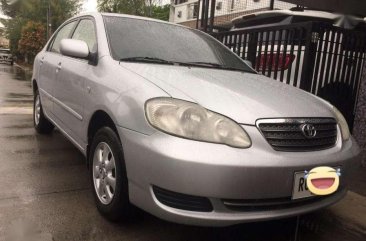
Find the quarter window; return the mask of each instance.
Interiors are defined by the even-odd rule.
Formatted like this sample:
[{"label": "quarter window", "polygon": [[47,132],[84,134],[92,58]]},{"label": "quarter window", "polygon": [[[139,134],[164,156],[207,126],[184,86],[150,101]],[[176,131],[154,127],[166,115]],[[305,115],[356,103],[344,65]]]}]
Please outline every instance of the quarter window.
[{"label": "quarter window", "polygon": [[55,38],[54,39],[52,46],[50,50],[51,52],[60,53],[60,44],[61,40],[68,38],[69,38],[71,31],[73,30],[76,23],[76,21],[74,21],[72,22],[67,24],[59,30]]},{"label": "quarter window", "polygon": [[85,42],[86,42],[89,48],[90,52],[95,53],[97,49],[97,45],[96,34],[94,24],[92,20],[88,19],[85,19],[81,20],[76,29],[74,33],[72,38],[77,40],[81,40]]}]

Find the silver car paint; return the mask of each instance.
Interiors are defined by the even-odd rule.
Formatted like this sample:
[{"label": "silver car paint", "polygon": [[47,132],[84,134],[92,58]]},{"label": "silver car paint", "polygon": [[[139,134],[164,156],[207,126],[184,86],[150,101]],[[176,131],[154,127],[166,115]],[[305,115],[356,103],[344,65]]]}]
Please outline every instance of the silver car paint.
[{"label": "silver car paint", "polygon": [[[318,209],[330,205],[343,197],[344,191],[320,202],[309,205],[283,210],[248,213],[231,211],[224,208],[219,199],[246,198],[271,198],[291,196],[294,171],[307,170],[318,165],[341,166],[343,171],[342,182],[346,182],[348,169],[357,158],[359,148],[353,139],[342,142],[339,131],[337,145],[327,150],[303,153],[287,153],[274,151],[255,126],[256,121],[261,118],[292,117],[334,117],[329,104],[318,98],[295,88],[282,84],[259,75],[203,68],[133,63],[119,63],[110,56],[102,15],[96,13],[76,17],[92,17],[96,22],[98,45],[98,64],[94,66],[83,60],[77,60],[43,50],[37,55],[34,66],[33,85],[37,82],[46,116],[86,155],[88,142],[87,133],[90,120],[96,111],[103,111],[109,115],[116,125],[123,146],[129,185],[129,193],[131,202],[147,211],[167,220],[189,224],[222,226],[243,222],[291,216]],[[248,149],[232,148],[224,145],[192,141],[168,135],[158,131],[149,125],[145,117],[144,106],[148,99],[162,96],[171,97],[194,101],[211,110],[225,115],[242,124],[252,139],[253,145]],[[213,203],[215,210],[210,213],[188,212],[167,207],[157,201],[151,189],[152,184],[177,192],[208,197]],[[57,67],[60,62],[62,67],[57,71]]]},{"label": "silver car paint", "polygon": [[169,89],[168,93],[173,97],[195,102],[211,110],[227,116],[242,124],[254,125],[257,118],[296,117],[333,117],[332,109],[319,99],[310,97],[308,93],[280,82],[258,75],[234,71],[227,71],[203,68],[141,64],[121,63],[121,65],[150,80],[163,89],[167,90]]}]

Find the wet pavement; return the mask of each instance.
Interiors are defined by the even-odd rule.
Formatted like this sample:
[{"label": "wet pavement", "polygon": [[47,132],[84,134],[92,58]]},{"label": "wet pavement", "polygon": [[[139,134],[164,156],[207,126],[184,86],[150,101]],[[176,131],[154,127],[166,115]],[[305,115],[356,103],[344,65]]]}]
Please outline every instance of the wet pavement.
[{"label": "wet pavement", "polygon": [[[194,227],[165,222],[146,213],[141,211],[135,219],[128,223],[112,223],[105,220],[97,211],[95,207],[84,158],[71,143],[67,140],[56,130],[49,136],[42,136],[35,133],[31,114],[32,106],[32,95],[29,81],[24,80],[25,74],[16,67],[0,65],[0,191],[0,240],[35,240],[39,241],[58,240],[153,240],[180,240],[184,241],[191,240],[238,240],[242,241],[269,240],[287,241],[295,240],[296,226],[296,218],[266,222],[246,224],[223,228],[208,228]],[[343,229],[341,223],[327,219],[328,212],[327,210],[300,217],[297,233],[297,240],[333,240],[365,240],[365,236],[361,236]]]}]

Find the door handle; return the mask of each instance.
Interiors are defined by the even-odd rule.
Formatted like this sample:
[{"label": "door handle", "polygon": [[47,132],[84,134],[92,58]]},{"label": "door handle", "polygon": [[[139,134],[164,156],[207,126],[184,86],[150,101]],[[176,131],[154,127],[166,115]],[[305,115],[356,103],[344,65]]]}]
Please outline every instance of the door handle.
[{"label": "door handle", "polygon": [[56,73],[57,73],[62,69],[62,65],[61,62],[60,62],[57,67],[56,69]]}]

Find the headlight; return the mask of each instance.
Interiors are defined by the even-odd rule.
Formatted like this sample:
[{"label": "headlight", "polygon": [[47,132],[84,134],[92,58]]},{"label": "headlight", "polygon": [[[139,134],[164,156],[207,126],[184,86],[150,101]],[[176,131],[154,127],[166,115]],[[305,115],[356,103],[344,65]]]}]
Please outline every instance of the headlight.
[{"label": "headlight", "polygon": [[336,118],[341,130],[342,138],[345,141],[349,139],[350,137],[350,133],[348,125],[346,120],[342,114],[337,108],[333,106],[333,108]]},{"label": "headlight", "polygon": [[149,99],[146,103],[146,115],[149,122],[152,126],[166,133],[193,140],[215,143],[225,144],[229,146],[240,148],[247,148],[251,146],[251,141],[247,133],[236,123],[232,120],[226,117],[210,111],[196,104],[181,100],[170,98],[162,98]]}]

